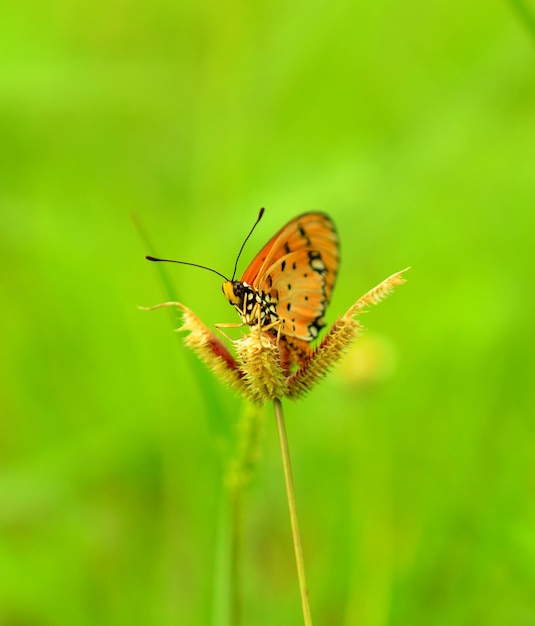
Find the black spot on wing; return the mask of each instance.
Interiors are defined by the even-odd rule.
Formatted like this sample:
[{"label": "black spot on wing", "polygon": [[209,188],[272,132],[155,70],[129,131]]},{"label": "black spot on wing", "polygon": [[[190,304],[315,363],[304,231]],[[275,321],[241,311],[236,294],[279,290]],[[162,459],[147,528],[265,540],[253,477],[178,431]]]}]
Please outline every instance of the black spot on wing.
[{"label": "black spot on wing", "polygon": [[307,234],[305,230],[299,222],[298,224],[298,231],[300,235],[304,238],[306,247],[311,245],[310,239]]}]

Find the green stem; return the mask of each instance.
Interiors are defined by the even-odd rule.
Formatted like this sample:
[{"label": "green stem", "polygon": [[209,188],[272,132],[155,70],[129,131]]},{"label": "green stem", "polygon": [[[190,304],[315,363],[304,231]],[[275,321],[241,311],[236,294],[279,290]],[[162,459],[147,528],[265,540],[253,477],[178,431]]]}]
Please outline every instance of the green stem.
[{"label": "green stem", "polygon": [[312,621],[309,602],[309,596],[306,582],[305,569],[296,506],[295,494],[292,473],[289,450],[282,405],[279,399],[274,399],[274,405],[281,450],[290,517],[299,584],[303,614],[305,626],[312,626]]},{"label": "green stem", "polygon": [[240,487],[236,485],[225,485],[222,491],[217,534],[214,580],[212,626],[240,626],[242,622],[240,575],[240,551],[242,524],[242,499],[243,493]]},{"label": "green stem", "polygon": [[232,626],[238,626],[242,623],[241,614],[241,588],[240,583],[241,579],[240,572],[240,552],[242,532],[242,503],[243,487],[233,487],[229,495],[230,500],[232,520],[231,537],[231,590],[230,597],[231,605],[230,609],[231,621]]},{"label": "green stem", "polygon": [[231,613],[230,602],[233,581],[229,575],[232,548],[230,534],[232,526],[232,517],[229,491],[225,486],[221,489],[217,529],[214,568],[214,577],[212,607],[212,626],[231,626],[230,617]]},{"label": "green stem", "polygon": [[243,623],[241,555],[243,542],[243,514],[245,503],[246,488],[255,469],[261,438],[262,426],[261,413],[249,405],[245,405],[244,410],[235,427],[235,444],[227,459],[224,480],[225,509],[226,513],[225,524],[221,525],[221,557],[219,561],[218,573],[220,577],[216,579],[217,601],[214,605],[216,609],[215,615],[221,615],[218,621],[214,619],[213,626],[239,626]]}]

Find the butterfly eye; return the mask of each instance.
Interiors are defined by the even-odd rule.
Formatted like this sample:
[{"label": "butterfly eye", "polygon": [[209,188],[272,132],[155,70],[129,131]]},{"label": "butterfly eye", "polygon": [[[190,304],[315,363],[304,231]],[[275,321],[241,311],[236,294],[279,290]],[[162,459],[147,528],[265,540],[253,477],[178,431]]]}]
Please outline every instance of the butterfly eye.
[{"label": "butterfly eye", "polygon": [[240,300],[239,296],[235,292],[235,283],[232,281],[225,281],[222,286],[222,290],[225,296],[231,305],[240,305]]}]

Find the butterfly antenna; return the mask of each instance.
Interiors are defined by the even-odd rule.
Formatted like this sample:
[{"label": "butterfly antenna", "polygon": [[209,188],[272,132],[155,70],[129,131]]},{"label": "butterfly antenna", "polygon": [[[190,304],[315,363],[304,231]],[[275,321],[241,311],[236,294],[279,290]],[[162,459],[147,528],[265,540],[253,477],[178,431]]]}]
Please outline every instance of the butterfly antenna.
[{"label": "butterfly antenna", "polygon": [[145,258],[150,261],[159,262],[169,262],[186,265],[192,266],[207,270],[212,272],[220,276],[226,281],[228,281],[228,278],[219,272],[211,268],[198,264],[180,261],[167,259],[163,259],[150,256],[146,256]]},{"label": "butterfly antenna", "polygon": [[239,260],[242,252],[248,240],[261,219],[264,213],[265,209],[261,207],[258,217],[246,238],[244,240],[236,259],[233,273],[232,278],[232,282],[234,280],[236,273]]}]

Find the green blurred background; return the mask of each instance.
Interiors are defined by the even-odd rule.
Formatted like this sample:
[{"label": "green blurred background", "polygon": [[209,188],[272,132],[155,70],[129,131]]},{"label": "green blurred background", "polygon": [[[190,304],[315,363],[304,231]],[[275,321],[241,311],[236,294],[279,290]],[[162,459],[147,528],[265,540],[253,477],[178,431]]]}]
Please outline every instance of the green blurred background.
[{"label": "green blurred background", "polygon": [[[150,252],[205,264],[230,274],[237,250],[262,205],[267,213],[247,247],[241,268],[285,221],[306,210],[326,210],[338,225],[342,248],[341,272],[330,310],[330,321],[386,276],[411,264],[408,283],[363,319],[368,332],[335,372],[307,398],[286,408],[313,613],[317,625],[370,626],[421,624],[535,625],[534,235],[535,231],[535,32],[520,4],[501,2],[248,2],[24,1],[0,8],[0,211],[2,276],[0,342],[0,625],[209,625],[222,470],[202,390],[165,311],[145,313],[136,308],[167,299],[155,267],[143,259]],[[286,503],[272,408],[267,406],[259,467],[248,490],[242,565],[244,624],[295,626],[301,619]],[[237,321],[214,274],[172,265],[168,270],[181,299],[209,324]],[[242,402],[215,382],[222,414],[241,414]],[[149,251],[133,225],[137,214],[156,247]]]}]

